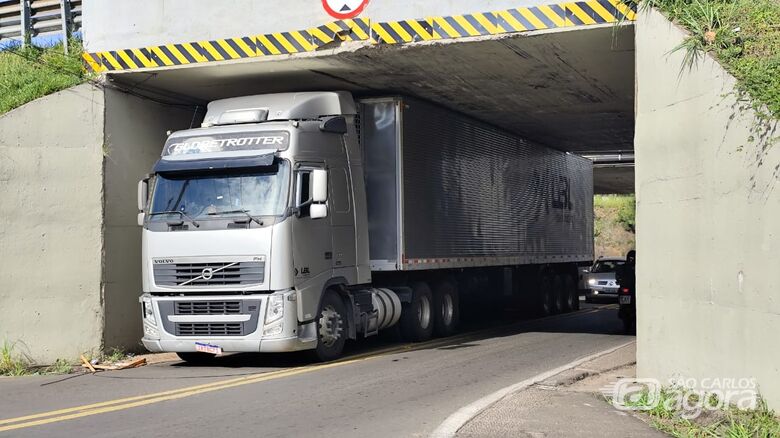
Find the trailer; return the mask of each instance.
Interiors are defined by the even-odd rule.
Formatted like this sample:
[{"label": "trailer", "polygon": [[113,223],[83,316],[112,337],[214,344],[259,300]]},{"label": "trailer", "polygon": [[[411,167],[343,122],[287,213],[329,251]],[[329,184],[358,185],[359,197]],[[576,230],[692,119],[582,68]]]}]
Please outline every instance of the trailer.
[{"label": "trailer", "polygon": [[240,97],[211,102],[201,128],[171,133],[151,176],[139,182],[139,225],[143,225],[143,344],[152,351],[174,351],[187,361],[204,361],[219,353],[233,351],[269,352],[311,350],[318,361],[338,358],[346,340],[370,336],[398,324],[405,339],[416,342],[456,332],[463,300],[475,303],[467,307],[493,313],[497,305],[509,301],[532,307],[541,314],[572,311],[578,307],[577,266],[593,261],[592,165],[589,160],[539,145],[448,109],[411,98],[397,96],[356,99],[347,92],[304,92]]}]

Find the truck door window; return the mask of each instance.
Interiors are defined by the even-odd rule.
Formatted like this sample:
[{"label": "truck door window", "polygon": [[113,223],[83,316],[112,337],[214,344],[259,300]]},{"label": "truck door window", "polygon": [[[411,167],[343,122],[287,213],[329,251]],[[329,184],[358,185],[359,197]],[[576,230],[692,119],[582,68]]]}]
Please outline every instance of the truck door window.
[{"label": "truck door window", "polygon": [[297,188],[297,195],[296,204],[301,206],[299,216],[302,217],[308,217],[310,214],[310,204],[302,205],[311,200],[311,170],[306,169],[298,171]]},{"label": "truck door window", "polygon": [[348,179],[346,169],[342,168],[336,168],[331,170],[330,174],[331,178],[331,196],[334,213],[350,213],[350,193]]}]

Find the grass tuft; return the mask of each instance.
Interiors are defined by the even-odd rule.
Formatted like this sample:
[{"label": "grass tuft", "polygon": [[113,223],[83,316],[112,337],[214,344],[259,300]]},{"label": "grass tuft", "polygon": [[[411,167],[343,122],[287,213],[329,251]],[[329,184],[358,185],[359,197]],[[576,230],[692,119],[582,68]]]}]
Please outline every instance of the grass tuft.
[{"label": "grass tuft", "polygon": [[26,47],[9,48],[0,52],[0,115],[33,100],[84,82],[88,79],[81,60],[82,45],[78,40],[72,40],[69,47],[70,55],[64,55],[62,43],[48,48]]},{"label": "grass tuft", "polygon": [[30,364],[28,360],[15,352],[15,345],[6,341],[4,341],[0,350],[0,376],[20,376],[29,374],[29,368]]}]

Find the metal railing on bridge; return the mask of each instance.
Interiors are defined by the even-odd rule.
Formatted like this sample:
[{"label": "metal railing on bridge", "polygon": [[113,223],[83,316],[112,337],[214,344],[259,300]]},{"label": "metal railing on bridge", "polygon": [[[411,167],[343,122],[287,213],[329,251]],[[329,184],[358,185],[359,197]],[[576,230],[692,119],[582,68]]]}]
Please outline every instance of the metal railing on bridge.
[{"label": "metal railing on bridge", "polygon": [[[82,18],[82,0],[0,0],[0,43],[12,40],[16,40],[29,45],[34,37],[61,36],[66,40],[75,32],[81,28]],[[67,54],[67,44],[64,44],[64,48]]]}]

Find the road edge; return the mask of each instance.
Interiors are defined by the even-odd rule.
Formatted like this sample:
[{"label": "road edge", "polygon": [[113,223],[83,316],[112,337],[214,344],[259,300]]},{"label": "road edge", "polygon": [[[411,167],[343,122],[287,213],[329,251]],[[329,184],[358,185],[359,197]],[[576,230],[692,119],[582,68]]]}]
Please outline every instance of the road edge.
[{"label": "road edge", "polygon": [[483,411],[496,403],[506,397],[575,367],[636,343],[636,339],[584,357],[537,375],[530,378],[498,390],[479,399],[459,409],[444,420],[429,436],[431,438],[452,438],[467,423]]}]

